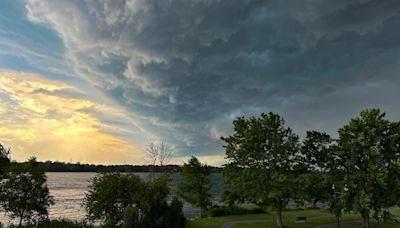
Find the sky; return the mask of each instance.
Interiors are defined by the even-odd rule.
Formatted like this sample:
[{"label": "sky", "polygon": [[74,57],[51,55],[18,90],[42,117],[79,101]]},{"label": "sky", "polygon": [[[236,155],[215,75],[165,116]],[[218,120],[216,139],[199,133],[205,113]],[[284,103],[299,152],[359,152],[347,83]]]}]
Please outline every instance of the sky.
[{"label": "sky", "polygon": [[274,112],[280,114],[294,131],[302,137],[307,130],[325,131],[335,137],[339,128],[365,108],[379,108],[387,113],[389,119],[400,120],[400,0],[288,0],[56,0],[1,0],[0,5],[0,143],[12,148],[12,158],[21,161],[33,156],[41,160],[105,164],[146,164],[144,150],[148,141],[164,139],[173,149],[172,163],[180,164],[193,154],[210,165],[223,165],[224,151],[220,137],[232,134],[232,122],[236,117],[258,115],[263,112]]}]

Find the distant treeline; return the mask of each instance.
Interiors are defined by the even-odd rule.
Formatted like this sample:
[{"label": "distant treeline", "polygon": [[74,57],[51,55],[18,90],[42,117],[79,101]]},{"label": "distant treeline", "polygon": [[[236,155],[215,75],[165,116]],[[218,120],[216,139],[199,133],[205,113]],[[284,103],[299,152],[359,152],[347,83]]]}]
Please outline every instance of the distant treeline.
[{"label": "distant treeline", "polygon": [[[57,162],[48,161],[44,162],[38,162],[38,167],[46,172],[178,172],[181,170],[181,166],[177,165],[153,166],[154,165],[97,165],[91,164],[71,163]],[[217,167],[210,167],[212,172],[221,172],[223,168]],[[18,163],[19,164],[23,164],[26,162]]]}]

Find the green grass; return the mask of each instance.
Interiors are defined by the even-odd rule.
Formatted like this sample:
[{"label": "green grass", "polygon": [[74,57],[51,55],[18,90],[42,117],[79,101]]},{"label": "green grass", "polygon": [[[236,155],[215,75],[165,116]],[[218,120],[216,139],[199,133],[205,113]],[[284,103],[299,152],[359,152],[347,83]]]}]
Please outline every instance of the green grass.
[{"label": "green grass", "polygon": [[224,222],[240,220],[255,219],[261,219],[270,218],[274,217],[269,214],[255,214],[253,215],[243,215],[227,216],[215,217],[199,219],[192,220],[188,220],[186,223],[186,228],[219,228]]},{"label": "green grass", "polygon": [[393,224],[386,224],[374,225],[373,228],[399,228],[400,226],[400,224],[399,223],[395,224],[395,223]]},{"label": "green grass", "polygon": [[[232,226],[236,228],[247,227],[275,227],[275,213],[271,213],[267,214],[243,215],[217,217],[200,219],[192,220],[187,222],[187,228],[218,228],[225,222],[242,220],[261,219],[271,219],[271,222],[265,222],[249,224],[240,224]],[[319,224],[332,223],[336,221],[334,216],[326,210],[293,210],[291,211],[286,211],[283,213],[284,221],[285,225],[292,227],[298,227],[300,228],[311,227],[314,225]],[[341,220],[354,220],[360,217],[357,215],[344,215]],[[292,221],[299,217],[303,217],[307,217],[307,222],[303,223],[295,223]]]},{"label": "green grass", "polygon": [[[332,215],[325,215],[317,216],[309,215],[311,216],[307,216],[307,220],[306,222],[298,223],[295,222],[295,218],[286,217],[286,222],[284,219],[284,225],[288,227],[305,228],[310,228],[316,226],[314,225],[325,224],[334,223],[336,222],[336,218]],[[267,228],[276,228],[276,224],[274,220],[273,222],[266,222],[249,224],[238,224],[231,227],[236,228],[247,228],[252,227],[256,228],[260,227]],[[357,215],[344,215],[341,219],[341,221],[355,220],[359,218],[359,216]]]}]

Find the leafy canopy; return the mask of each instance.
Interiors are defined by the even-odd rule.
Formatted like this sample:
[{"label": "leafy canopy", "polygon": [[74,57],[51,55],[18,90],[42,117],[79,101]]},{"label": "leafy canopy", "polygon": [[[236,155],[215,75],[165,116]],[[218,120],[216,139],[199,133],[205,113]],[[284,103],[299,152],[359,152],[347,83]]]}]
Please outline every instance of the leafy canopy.
[{"label": "leafy canopy", "polygon": [[282,227],[281,209],[284,209],[290,200],[296,198],[298,194],[298,186],[303,186],[299,183],[303,181],[298,170],[300,162],[298,156],[299,143],[298,142],[298,137],[290,128],[285,127],[283,118],[276,114],[272,113],[262,113],[258,118],[254,117],[249,118],[241,117],[234,120],[234,135],[221,139],[225,142],[226,156],[228,163],[225,167],[224,173],[226,181],[226,190],[223,197],[228,203],[241,202],[250,202],[265,206],[271,206],[278,210],[278,226]]},{"label": "leafy canopy", "polygon": [[338,150],[334,151],[339,160],[338,169],[342,171],[341,194],[345,205],[345,209],[350,210],[356,210],[360,212],[366,222],[368,222],[368,218],[371,213],[380,213],[383,209],[397,204],[400,190],[400,182],[399,178],[400,172],[400,124],[384,119],[385,115],[378,109],[363,110],[359,117],[351,119],[349,123],[339,129]]},{"label": "leafy canopy", "polygon": [[1,182],[0,187],[1,190],[0,195],[0,201],[5,211],[13,218],[19,218],[20,224],[24,221],[30,223],[34,223],[48,219],[48,207],[53,204],[53,199],[50,195],[46,182],[47,178],[44,172],[38,168],[37,163],[35,158],[32,158],[22,166],[17,166],[11,167],[11,171],[6,173],[4,178]]},{"label": "leafy canopy", "polygon": [[152,178],[146,181],[134,174],[104,173],[95,177],[89,187],[89,191],[85,198],[84,203],[87,212],[87,216],[90,221],[100,221],[104,226],[111,227],[155,227],[153,228],[162,227],[180,227],[184,222],[184,218],[182,212],[182,205],[177,199],[173,199],[169,205],[166,201],[169,194],[169,184],[170,180],[169,176],[163,175]]}]

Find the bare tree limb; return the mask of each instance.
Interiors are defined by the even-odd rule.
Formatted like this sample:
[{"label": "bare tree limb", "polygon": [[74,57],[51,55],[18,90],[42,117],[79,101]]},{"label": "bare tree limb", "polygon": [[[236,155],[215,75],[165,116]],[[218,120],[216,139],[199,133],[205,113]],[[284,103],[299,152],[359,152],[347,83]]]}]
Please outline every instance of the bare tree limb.
[{"label": "bare tree limb", "polygon": [[155,165],[163,166],[167,164],[170,160],[172,156],[172,151],[171,146],[166,143],[164,139],[160,140],[162,141],[151,140],[147,145],[145,150],[147,159],[150,164],[150,165],[157,166]]}]

